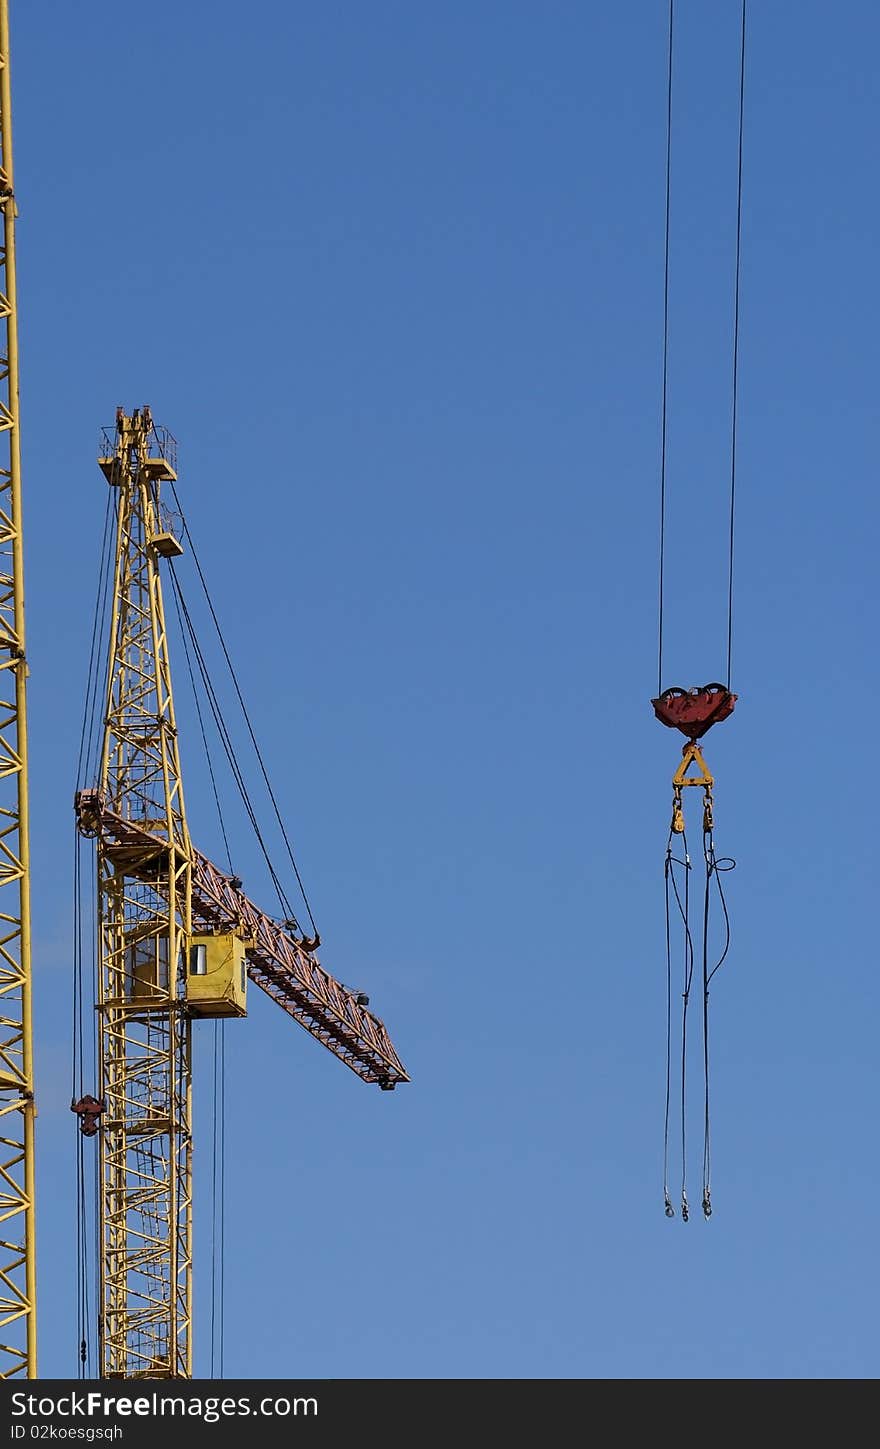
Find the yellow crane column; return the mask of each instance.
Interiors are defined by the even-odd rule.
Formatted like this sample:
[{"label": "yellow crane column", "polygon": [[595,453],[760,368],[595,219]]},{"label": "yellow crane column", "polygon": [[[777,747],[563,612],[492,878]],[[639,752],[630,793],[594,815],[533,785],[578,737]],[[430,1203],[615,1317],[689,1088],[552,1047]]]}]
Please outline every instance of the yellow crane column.
[{"label": "yellow crane column", "polygon": [[0,242],[0,1377],[36,1376],[34,1147],[34,1100],[33,1081],[26,680],[20,458],[18,355],[15,252],[15,203],[13,179],[8,0],[0,0],[0,209],[3,221]]},{"label": "yellow crane column", "polygon": [[84,1135],[99,1138],[99,1358],[101,1378],[190,1378],[193,1370],[192,1021],[245,1016],[248,979],[361,1078],[387,1092],[409,1079],[381,1020],[368,1010],[369,997],[338,982],[317,960],[317,939],[301,937],[295,921],[271,918],[244,894],[241,879],[221,871],[192,846],[185,810],[159,563],[184,551],[159,500],[161,484],[176,482],[176,445],[145,408],[117,412],[115,432],[105,434],[99,465],[115,494],[117,527],[101,761],[96,784],[77,789],[75,804],[79,831],[96,842],[98,882],[98,1092],[72,1104]]},{"label": "yellow crane column", "polygon": [[185,816],[158,559],[175,541],[162,528],[159,500],[160,482],[175,479],[173,439],[155,429],[147,408],[126,415],[119,409],[115,437],[108,437],[100,465],[116,493],[117,532],[105,722],[99,786],[102,802],[148,836],[145,842],[121,845],[97,830],[99,927],[100,1278],[99,1357],[102,1377],[190,1378],[192,1370],[191,1024],[180,989],[190,931],[190,845]]}]

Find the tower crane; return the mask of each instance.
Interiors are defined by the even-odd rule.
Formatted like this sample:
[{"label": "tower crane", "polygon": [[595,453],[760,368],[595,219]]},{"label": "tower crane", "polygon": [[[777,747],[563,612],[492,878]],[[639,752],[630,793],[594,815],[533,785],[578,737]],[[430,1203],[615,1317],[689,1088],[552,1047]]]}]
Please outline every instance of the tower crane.
[{"label": "tower crane", "polygon": [[145,408],[117,412],[115,432],[105,433],[98,464],[115,495],[116,533],[104,716],[97,782],[76,790],[75,807],[79,833],[95,840],[97,901],[97,1090],[73,1102],[84,1136],[98,1137],[98,1352],[101,1377],[188,1378],[193,1373],[193,1025],[201,1020],[245,1017],[247,980],[259,987],[364,1081],[389,1091],[409,1078],[382,1022],[367,1009],[368,997],[341,984],[321,966],[315,952],[320,940],[302,936],[295,921],[277,922],[246,895],[240,879],[220,869],[193,846],[186,814],[160,569],[184,550],[159,499],[161,486],[176,481],[176,444]]},{"label": "tower crane", "polygon": [[34,1101],[32,1031],[30,895],[25,627],[24,614],[15,235],[16,210],[13,173],[8,0],[0,0],[0,276],[0,1378],[19,1376],[36,1377],[34,1139]]}]

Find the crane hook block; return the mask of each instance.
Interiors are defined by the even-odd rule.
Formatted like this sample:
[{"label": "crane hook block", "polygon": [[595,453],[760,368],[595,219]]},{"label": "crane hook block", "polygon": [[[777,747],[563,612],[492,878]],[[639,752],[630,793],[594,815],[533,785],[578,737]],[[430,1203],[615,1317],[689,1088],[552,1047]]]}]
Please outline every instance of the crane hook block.
[{"label": "crane hook block", "polygon": [[71,1110],[80,1118],[80,1131],[85,1136],[94,1136],[98,1131],[100,1123],[100,1117],[105,1109],[105,1102],[96,1098],[91,1094],[87,1094],[71,1103]]},{"label": "crane hook block", "polygon": [[657,719],[666,726],[679,729],[688,739],[694,740],[704,735],[712,725],[727,718],[733,711],[737,695],[732,693],[722,684],[712,683],[687,691],[677,687],[667,689],[651,701]]}]

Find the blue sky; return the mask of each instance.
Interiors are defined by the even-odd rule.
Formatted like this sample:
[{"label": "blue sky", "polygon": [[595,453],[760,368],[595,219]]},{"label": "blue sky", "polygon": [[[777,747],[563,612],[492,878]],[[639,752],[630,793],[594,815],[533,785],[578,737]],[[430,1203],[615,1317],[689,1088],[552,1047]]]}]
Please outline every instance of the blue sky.
[{"label": "blue sky", "polygon": [[[880,14],[871,4],[750,4],[746,103],[734,669],[737,713],[706,740],[716,783],[717,848],[739,863],[727,882],[734,945],[713,992],[713,1220],[666,1221],[661,1207],[665,1002],[662,869],[677,738],[654,722],[667,9],[665,3],[300,3],[192,4],[32,6],[12,4],[30,700],[38,1096],[40,1373],[76,1374],[75,1123],[69,1111],[73,794],[105,496],[95,443],[117,407],[146,404],[179,438],[181,495],[324,939],[322,964],[371,996],[413,1078],[392,1095],[365,1086],[255,990],[248,1021],[227,1027],[227,1213],[225,1374],[245,1378],[855,1378],[876,1376],[876,1003],[873,833],[875,793],[865,726],[876,718],[877,348],[876,57]],[[723,673],[739,23],[737,0],[676,5],[668,479],[667,684],[696,685]],[[192,833],[204,850],[222,854],[179,651],[176,672]],[[209,1105],[200,1092],[197,1373],[208,1373]],[[239,822],[235,852],[250,886],[257,860]],[[691,1131],[691,1197],[698,1200],[699,1135]]]}]

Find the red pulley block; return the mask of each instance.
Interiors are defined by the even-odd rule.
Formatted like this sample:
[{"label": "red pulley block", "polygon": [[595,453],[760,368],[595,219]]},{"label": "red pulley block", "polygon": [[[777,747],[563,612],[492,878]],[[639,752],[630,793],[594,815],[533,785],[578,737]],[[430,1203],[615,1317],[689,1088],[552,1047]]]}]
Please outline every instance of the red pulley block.
[{"label": "red pulley block", "polygon": [[732,693],[723,684],[711,683],[688,691],[675,687],[663,691],[661,695],[651,701],[656,717],[666,726],[679,729],[687,738],[694,740],[704,735],[712,725],[728,717],[733,711],[737,695]]},{"label": "red pulley block", "polygon": [[80,1099],[71,1103],[71,1110],[78,1115],[80,1122],[80,1131],[85,1136],[94,1136],[98,1131],[100,1123],[100,1117],[105,1109],[105,1104],[89,1093]]}]

